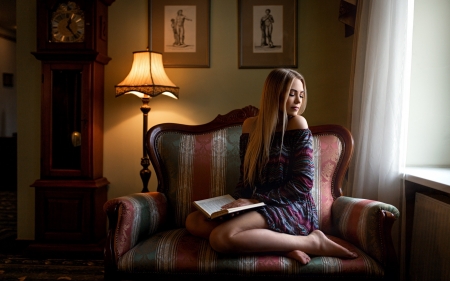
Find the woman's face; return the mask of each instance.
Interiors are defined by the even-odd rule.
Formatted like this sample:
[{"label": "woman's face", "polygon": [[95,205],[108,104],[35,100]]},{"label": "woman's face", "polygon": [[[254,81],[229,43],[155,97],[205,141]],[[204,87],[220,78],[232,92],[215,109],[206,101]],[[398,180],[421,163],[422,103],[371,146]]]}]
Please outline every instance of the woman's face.
[{"label": "woman's face", "polygon": [[[288,116],[292,116],[297,115],[299,111],[303,101],[303,99],[305,95],[303,84],[299,79],[295,78],[288,94],[288,97],[285,104],[284,105]],[[280,111],[283,111],[283,105],[284,104],[280,103]]]}]

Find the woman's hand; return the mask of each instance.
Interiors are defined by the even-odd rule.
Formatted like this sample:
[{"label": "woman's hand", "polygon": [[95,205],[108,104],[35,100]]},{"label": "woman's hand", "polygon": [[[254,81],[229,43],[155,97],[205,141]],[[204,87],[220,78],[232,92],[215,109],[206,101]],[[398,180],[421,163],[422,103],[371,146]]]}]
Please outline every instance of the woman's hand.
[{"label": "woman's hand", "polygon": [[227,209],[237,207],[254,204],[254,203],[258,203],[259,201],[255,199],[247,199],[241,198],[236,200],[221,207],[223,209]]}]

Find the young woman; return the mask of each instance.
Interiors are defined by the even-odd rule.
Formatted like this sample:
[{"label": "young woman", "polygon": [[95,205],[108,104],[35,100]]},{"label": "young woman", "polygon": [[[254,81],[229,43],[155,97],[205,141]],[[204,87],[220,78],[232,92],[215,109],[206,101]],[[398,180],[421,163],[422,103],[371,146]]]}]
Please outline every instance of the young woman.
[{"label": "young woman", "polygon": [[238,215],[226,221],[209,221],[198,210],[187,216],[186,225],[187,229],[191,234],[209,239],[212,248],[221,253],[247,253],[268,252],[277,253],[297,260],[306,265],[310,260],[309,255],[331,256],[345,258],[356,258],[357,254],[348,250],[329,239],[318,228],[317,211],[310,191],[313,185],[314,169],[313,160],[312,136],[305,118],[300,115],[305,111],[307,98],[305,80],[298,72],[288,69],[274,69],[266,79],[260,103],[260,110],[258,116],[250,118],[244,121],[240,140],[241,174],[234,196],[238,200],[221,207],[225,209],[263,201],[267,206]]}]

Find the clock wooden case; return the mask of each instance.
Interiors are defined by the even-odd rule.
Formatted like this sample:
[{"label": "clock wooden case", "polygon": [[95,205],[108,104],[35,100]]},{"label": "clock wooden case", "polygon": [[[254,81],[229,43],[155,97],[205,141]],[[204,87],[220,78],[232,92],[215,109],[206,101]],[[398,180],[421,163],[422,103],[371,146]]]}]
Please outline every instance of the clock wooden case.
[{"label": "clock wooden case", "polygon": [[106,217],[101,207],[107,199],[107,186],[109,182],[103,175],[103,117],[104,67],[110,60],[107,54],[107,9],[115,0],[37,0],[37,51],[32,53],[42,63],[41,112],[41,177],[32,184],[36,191],[35,196],[36,219],[35,240],[41,243],[75,243],[96,244],[106,236]]}]

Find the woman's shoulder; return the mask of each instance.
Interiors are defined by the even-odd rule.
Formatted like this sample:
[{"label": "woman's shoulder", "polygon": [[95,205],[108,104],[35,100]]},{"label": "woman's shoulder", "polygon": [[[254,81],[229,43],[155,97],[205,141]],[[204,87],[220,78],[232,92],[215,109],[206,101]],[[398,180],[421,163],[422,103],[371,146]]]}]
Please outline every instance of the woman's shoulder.
[{"label": "woman's shoulder", "polygon": [[256,117],[250,117],[246,119],[245,119],[242,126],[242,133],[250,133],[254,128],[256,120]]},{"label": "woman's shoulder", "polygon": [[303,116],[299,115],[295,115],[289,119],[286,130],[288,131],[291,130],[299,130],[299,129],[303,130],[308,129],[308,125],[307,121]]}]

